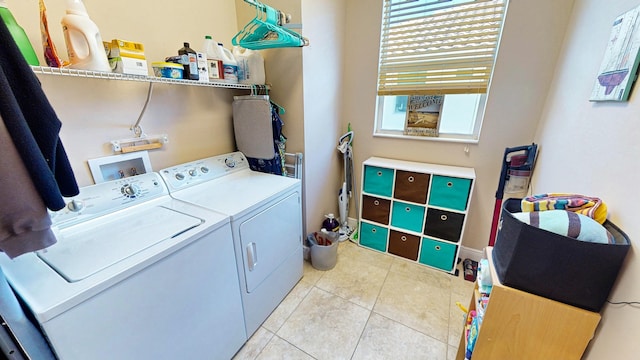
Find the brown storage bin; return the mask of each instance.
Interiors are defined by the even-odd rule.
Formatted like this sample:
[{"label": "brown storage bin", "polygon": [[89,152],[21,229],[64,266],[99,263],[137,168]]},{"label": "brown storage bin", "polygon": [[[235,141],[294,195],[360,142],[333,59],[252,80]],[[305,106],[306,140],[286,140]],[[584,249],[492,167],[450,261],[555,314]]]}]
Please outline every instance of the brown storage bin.
[{"label": "brown storage bin", "polygon": [[420,244],[420,237],[392,230],[390,231],[388,252],[408,259],[416,261],[418,257],[418,253]]},{"label": "brown storage bin", "polygon": [[426,203],[429,184],[430,175],[426,174],[397,170],[396,175],[394,193],[394,198],[413,202],[422,204]]},{"label": "brown storage bin", "polygon": [[389,225],[389,218],[391,202],[390,200],[369,196],[363,194],[362,218],[382,224]]}]

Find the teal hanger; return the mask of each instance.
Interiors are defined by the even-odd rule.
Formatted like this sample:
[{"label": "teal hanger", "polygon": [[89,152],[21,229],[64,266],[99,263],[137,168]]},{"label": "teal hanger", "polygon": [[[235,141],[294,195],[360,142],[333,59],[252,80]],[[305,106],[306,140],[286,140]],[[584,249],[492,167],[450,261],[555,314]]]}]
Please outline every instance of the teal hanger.
[{"label": "teal hanger", "polygon": [[[278,108],[278,112],[280,115],[284,115],[286,111],[285,108],[274,102],[274,101],[270,99],[270,103],[274,106]],[[267,96],[269,95],[268,92],[269,92],[268,87],[265,86],[265,92]]]},{"label": "teal hanger", "polygon": [[309,41],[301,35],[281,26],[288,22],[288,17],[282,12],[264,4],[256,0],[243,0],[256,8],[256,16],[237,34],[232,39],[232,44],[240,46],[247,49],[258,50],[271,48],[294,47],[309,46]]}]

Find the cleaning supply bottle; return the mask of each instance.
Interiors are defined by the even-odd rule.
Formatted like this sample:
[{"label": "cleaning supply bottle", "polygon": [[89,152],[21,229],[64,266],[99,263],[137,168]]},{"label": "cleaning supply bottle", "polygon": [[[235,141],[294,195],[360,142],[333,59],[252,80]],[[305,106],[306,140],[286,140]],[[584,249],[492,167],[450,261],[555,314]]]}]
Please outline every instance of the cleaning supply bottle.
[{"label": "cleaning supply bottle", "polygon": [[230,50],[224,48],[223,44],[219,44],[222,51],[223,57],[224,81],[228,83],[238,83],[238,65],[236,60],[234,56]]},{"label": "cleaning supply bottle", "polygon": [[70,64],[69,68],[88,70],[108,72],[112,70],[107,57],[99,30],[96,24],[91,20],[83,3],[82,0],[67,0],[67,10],[61,21]]},{"label": "cleaning supply bottle", "polygon": [[178,54],[179,54],[181,58],[181,62],[184,68],[183,77],[185,79],[195,80],[199,80],[199,74],[197,60],[197,55],[195,51],[190,48],[190,44],[188,42],[184,42],[182,48],[178,50]]},{"label": "cleaning supply bottle", "polygon": [[322,224],[322,228],[326,229],[329,231],[334,232],[338,232],[340,228],[340,224],[335,218],[333,213],[328,213],[330,214],[325,215],[325,219]]},{"label": "cleaning supply bottle", "polygon": [[264,59],[259,51],[247,49],[238,46],[234,46],[233,53],[238,63],[238,77],[239,83],[246,84],[256,84],[261,85],[265,84],[265,74]]},{"label": "cleaning supply bottle", "polygon": [[29,65],[37,66],[39,65],[39,61],[35,52],[23,28],[18,23],[10,11],[7,7],[6,0],[0,0],[0,17],[7,27],[10,33],[22,54]]},{"label": "cleaning supply bottle", "polygon": [[223,58],[224,56],[220,47],[217,42],[214,41],[211,36],[207,35],[204,42],[203,47],[203,52],[206,54],[209,74],[209,80],[220,81],[224,79]]}]

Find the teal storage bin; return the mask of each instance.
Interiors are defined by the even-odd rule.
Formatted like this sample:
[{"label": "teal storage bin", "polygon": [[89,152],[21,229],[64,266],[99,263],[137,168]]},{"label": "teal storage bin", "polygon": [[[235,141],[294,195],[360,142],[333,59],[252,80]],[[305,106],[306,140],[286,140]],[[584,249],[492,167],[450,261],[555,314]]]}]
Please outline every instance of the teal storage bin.
[{"label": "teal storage bin", "polygon": [[425,237],[422,240],[419,262],[437,268],[450,272],[453,268],[455,262],[456,252],[456,245],[438,241]]},{"label": "teal storage bin", "polygon": [[392,226],[408,230],[421,233],[424,221],[425,209],[424,207],[412,204],[402,202],[394,201],[392,208],[392,217],[391,224]]},{"label": "teal storage bin", "polygon": [[392,169],[370,166],[365,166],[364,183],[363,189],[365,193],[375,194],[390,197],[392,196],[394,175],[394,170]]},{"label": "teal storage bin", "polygon": [[467,179],[434,175],[432,178],[432,182],[429,201],[429,205],[436,206],[463,211],[466,210],[471,186],[471,179]]},{"label": "teal storage bin", "polygon": [[360,229],[359,238],[360,236],[359,244],[382,252],[386,252],[387,247],[388,229],[384,227],[376,226],[365,222],[361,222]]}]

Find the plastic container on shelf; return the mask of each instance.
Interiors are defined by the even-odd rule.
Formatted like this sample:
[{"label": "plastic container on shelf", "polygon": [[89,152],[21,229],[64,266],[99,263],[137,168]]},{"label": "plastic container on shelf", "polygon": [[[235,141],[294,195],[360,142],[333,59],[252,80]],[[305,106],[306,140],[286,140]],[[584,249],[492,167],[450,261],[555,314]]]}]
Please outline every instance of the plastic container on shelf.
[{"label": "plastic container on shelf", "polygon": [[97,26],[90,18],[87,12],[86,8],[81,0],[68,0],[66,13],[61,20],[65,41],[69,57],[70,68],[88,70],[108,72],[112,70],[107,57],[99,30]]},{"label": "plastic container on shelf", "polygon": [[236,60],[232,52],[228,49],[224,48],[222,44],[219,44],[221,48],[223,57],[224,81],[228,83],[238,83],[238,65]]},{"label": "plastic container on shelf", "polygon": [[10,33],[22,54],[29,65],[39,66],[39,62],[38,58],[23,28],[18,23],[8,8],[5,0],[0,0],[0,17],[7,27]]},{"label": "plastic container on shelf", "polygon": [[152,65],[155,77],[159,77],[175,79],[182,79],[183,77],[184,67],[180,64],[169,62],[153,62]]},{"label": "plastic container on shelf", "polygon": [[187,42],[183,42],[183,47],[178,50],[178,53],[181,58],[181,62],[184,68],[183,77],[184,79],[195,80],[199,80],[199,74],[197,60],[197,54],[194,50],[190,48],[190,44]]},{"label": "plastic container on shelf", "polygon": [[265,74],[264,59],[259,51],[247,49],[245,49],[239,46],[234,46],[233,53],[238,63],[238,79],[240,84],[255,84],[262,85],[266,83]]},{"label": "plastic container on shelf", "polygon": [[221,48],[218,43],[213,40],[211,36],[207,35],[205,38],[202,51],[206,54],[208,67],[208,72],[209,80],[220,81],[224,79],[224,75],[223,60],[224,56],[222,52]]}]

